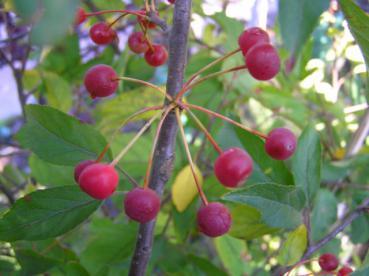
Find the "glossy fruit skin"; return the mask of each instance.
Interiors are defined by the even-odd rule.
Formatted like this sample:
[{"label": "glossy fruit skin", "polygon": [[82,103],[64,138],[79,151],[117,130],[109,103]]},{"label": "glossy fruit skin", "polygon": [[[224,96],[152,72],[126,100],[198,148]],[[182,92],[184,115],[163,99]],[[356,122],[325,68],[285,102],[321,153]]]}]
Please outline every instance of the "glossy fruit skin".
[{"label": "glossy fruit skin", "polygon": [[82,171],[90,165],[94,164],[97,162],[94,160],[84,160],[76,165],[74,171],[74,178],[77,183],[78,183],[79,176],[81,175]]},{"label": "glossy fruit skin", "polygon": [[149,47],[145,38],[144,34],[141,32],[135,32],[131,34],[128,39],[128,45],[131,51],[138,54],[146,52],[149,48]]},{"label": "glossy fruit skin", "polygon": [[160,199],[158,195],[157,195],[155,191],[149,188],[143,188],[137,187],[130,191],[126,196],[124,200],[124,207],[126,215],[130,218],[140,223],[145,223],[155,218],[160,210]]},{"label": "glossy fruit skin", "polygon": [[337,276],[345,276],[350,274],[354,271],[349,267],[345,266],[340,269],[339,270],[337,274]]},{"label": "glossy fruit skin", "polygon": [[93,42],[99,45],[105,45],[111,43],[117,36],[116,32],[106,23],[104,22],[100,22],[95,24],[91,27],[89,34]]},{"label": "glossy fruit skin", "polygon": [[294,154],[296,147],[296,143],[297,143],[295,135],[288,129],[284,128],[278,128],[271,130],[268,135],[265,144],[265,149],[268,155],[277,160],[286,160]]},{"label": "glossy fruit skin", "polygon": [[339,262],[335,255],[329,253],[325,253],[319,257],[319,264],[323,271],[332,271],[336,269],[338,267],[339,263]]},{"label": "glossy fruit skin", "polygon": [[86,13],[83,8],[78,8],[76,12],[75,19],[75,21],[74,21],[76,25],[78,25],[84,22],[85,20],[86,22],[87,17]]},{"label": "glossy fruit skin", "polygon": [[[137,17],[138,22],[142,24],[145,27],[143,28],[150,29],[155,29],[157,25],[153,22],[143,18],[144,17],[138,16]],[[145,9],[142,9],[142,10],[138,12],[143,15],[146,15],[146,13]]]},{"label": "glossy fruit skin", "polygon": [[232,219],[229,211],[223,204],[216,202],[212,202],[205,206],[203,206],[198,210],[197,217],[197,222],[199,230],[206,235],[210,237],[217,237],[223,235],[228,232],[230,228],[232,223]]},{"label": "glossy fruit skin", "polygon": [[255,79],[260,80],[269,80],[276,76],[280,69],[280,59],[277,51],[272,45],[268,44],[260,44],[262,43],[256,45],[249,49],[245,57],[246,65],[250,73]]},{"label": "glossy fruit skin", "polygon": [[79,184],[82,190],[92,197],[96,199],[101,200],[108,198],[116,190],[119,180],[119,176],[114,167],[108,164],[101,163],[97,163],[89,166],[84,169],[79,177]]},{"label": "glossy fruit skin", "polygon": [[116,80],[118,76],[112,67],[103,64],[99,64],[92,67],[87,71],[84,77],[84,84],[87,90],[92,98],[101,97],[106,97],[112,95],[117,89],[120,81]]},{"label": "glossy fruit skin", "polygon": [[254,46],[257,44],[264,43],[269,43],[270,41],[268,33],[262,29],[258,27],[252,27],[242,32],[238,39],[238,43],[242,51],[243,55],[246,55],[249,50]]},{"label": "glossy fruit skin", "polygon": [[214,172],[217,178],[222,185],[232,188],[240,186],[250,175],[253,169],[253,162],[251,158],[247,152],[239,148],[230,148],[219,155],[215,162],[214,167]]},{"label": "glossy fruit skin", "polygon": [[153,45],[153,50],[149,49],[146,52],[144,56],[145,59],[148,64],[154,67],[157,67],[162,65],[165,64],[168,58],[168,53],[166,49],[163,45],[160,45],[156,44],[158,45]]}]

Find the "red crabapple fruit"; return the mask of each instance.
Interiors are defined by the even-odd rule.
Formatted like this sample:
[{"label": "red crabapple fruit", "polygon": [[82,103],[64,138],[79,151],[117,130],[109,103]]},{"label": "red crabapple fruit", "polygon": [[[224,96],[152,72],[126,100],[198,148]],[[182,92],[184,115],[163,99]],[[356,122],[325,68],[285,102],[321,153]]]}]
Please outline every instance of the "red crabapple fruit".
[{"label": "red crabapple fruit", "polygon": [[198,210],[197,217],[197,223],[200,231],[206,235],[210,237],[217,237],[223,235],[228,232],[230,228],[232,223],[232,219],[229,211],[223,204],[216,202],[212,202],[205,206],[203,206]]},{"label": "red crabapple fruit", "polygon": [[89,34],[93,42],[99,45],[105,45],[113,42],[113,41],[117,36],[116,32],[106,23],[105,22],[101,22],[94,24],[91,28]]},{"label": "red crabapple fruit", "polygon": [[145,54],[144,57],[147,63],[152,66],[155,67],[161,66],[162,65],[166,63],[168,57],[168,53],[166,49],[163,45],[154,44],[153,47],[153,49],[148,49]]},{"label": "red crabapple fruit", "polygon": [[268,33],[262,29],[258,27],[253,27],[251,28],[246,30],[242,33],[241,34],[238,39],[238,43],[242,51],[243,55],[246,55],[247,53],[254,45],[262,43],[269,43],[270,41]]},{"label": "red crabapple fruit", "polygon": [[92,98],[101,97],[106,97],[111,95],[117,90],[119,82],[117,81],[118,76],[112,67],[103,64],[99,64],[92,67],[86,72],[84,79],[84,84],[87,90]]},{"label": "red crabapple fruit", "polygon": [[78,181],[81,189],[92,197],[96,199],[101,200],[108,198],[116,190],[119,180],[119,176],[114,167],[108,164],[101,163],[97,163],[88,166],[84,169],[79,177]]},{"label": "red crabapple fruit", "polygon": [[219,155],[215,162],[214,167],[214,171],[217,178],[224,186],[233,188],[239,186],[249,177],[252,172],[253,168],[253,162],[251,158],[247,152],[239,148],[230,148]]},{"label": "red crabapple fruit", "polygon": [[249,49],[245,57],[246,65],[248,69],[251,76],[258,80],[269,80],[276,76],[280,69],[280,59],[277,51],[272,45],[268,44],[257,44],[250,49]]},{"label": "red crabapple fruit", "polygon": [[141,188],[137,187],[130,191],[126,196],[124,200],[124,206],[125,212],[129,218],[136,221],[141,223],[145,223],[155,218],[160,210],[160,199],[158,195],[157,195],[155,191],[149,188]]},{"label": "red crabapple fruit", "polygon": [[265,144],[265,149],[268,155],[277,160],[285,160],[292,156],[295,151],[296,147],[296,138],[294,134],[289,130],[285,128],[278,128],[271,130],[268,135]]},{"label": "red crabapple fruit", "polygon": [[320,266],[322,270],[327,271],[332,271],[336,269],[338,267],[339,263],[339,262],[335,255],[330,253],[326,253],[320,256],[318,261]]}]

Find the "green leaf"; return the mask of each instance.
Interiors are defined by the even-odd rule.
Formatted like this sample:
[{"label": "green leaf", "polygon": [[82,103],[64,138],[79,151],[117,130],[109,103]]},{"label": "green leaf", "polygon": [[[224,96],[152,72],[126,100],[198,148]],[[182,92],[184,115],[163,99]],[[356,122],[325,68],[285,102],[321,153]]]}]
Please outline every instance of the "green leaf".
[{"label": "green leaf", "polygon": [[271,234],[276,232],[280,229],[276,228],[272,228],[267,225],[262,221],[262,217],[260,212],[256,209],[252,207],[244,205],[238,205],[237,203],[236,207],[232,208],[231,212],[232,218],[232,225],[229,234],[234,237],[247,240],[251,240],[262,236],[266,234]]},{"label": "green leaf", "polygon": [[[59,165],[74,165],[83,160],[92,159],[96,159],[99,154],[107,143],[103,136],[97,131],[90,126],[82,123],[76,119],[51,107],[36,105],[26,105],[27,122],[16,136],[23,147],[28,148],[38,156],[48,162]],[[111,158],[111,151],[106,154]]]},{"label": "green leaf", "polygon": [[39,45],[51,44],[56,42],[61,41],[66,34],[68,30],[73,24],[75,12],[80,2],[75,0],[55,1],[51,1],[43,0],[41,9],[40,7],[37,12],[42,11],[40,19],[34,24],[31,30],[30,38],[32,43]]},{"label": "green leaf", "polygon": [[191,254],[189,256],[188,254],[188,259],[202,271],[205,275],[210,276],[216,275],[219,276],[226,276],[227,274],[223,271],[217,267],[206,258],[204,258]]},{"label": "green leaf", "polygon": [[222,27],[223,31],[227,36],[227,38],[223,46],[224,46],[227,52],[232,51],[238,48],[238,39],[239,35],[243,32],[244,28],[243,24],[238,20],[230,18],[225,15],[225,13],[216,13],[212,18]]},{"label": "green leaf", "polygon": [[350,0],[340,0],[339,2],[342,10],[349,25],[351,32],[359,46],[363,54],[368,69],[369,66],[369,40],[367,35],[367,31],[369,27],[369,17],[367,13],[358,6],[356,5],[354,1]]},{"label": "green leaf", "polygon": [[306,202],[309,207],[311,205],[318,190],[320,185],[321,163],[321,151],[320,138],[318,133],[311,124],[303,132],[299,138],[296,151],[293,156],[292,161],[292,171],[294,176],[294,180],[297,186],[299,186],[304,190],[307,201]]},{"label": "green leaf", "polygon": [[54,73],[50,72],[43,72],[42,75],[43,80],[48,104],[53,107],[65,112],[68,112],[72,106],[72,91],[70,86],[67,81],[58,75]]},{"label": "green leaf", "polygon": [[55,165],[47,162],[39,158],[34,154],[32,154],[29,159],[29,164],[31,171],[31,176],[35,178],[37,182],[43,185],[52,187],[57,186],[76,185],[74,178],[74,167],[68,166]]},{"label": "green leaf", "polygon": [[304,202],[304,195],[301,189],[291,186],[279,185],[271,183],[260,183],[228,193],[222,198],[227,201],[238,203],[254,207],[262,214],[262,221],[271,227],[290,229],[294,229],[301,224],[301,215],[299,211],[303,206]]},{"label": "green leaf", "polygon": [[365,267],[363,268],[362,268],[353,272],[353,273],[349,275],[351,276],[365,276],[369,275],[369,267]]},{"label": "green leaf", "polygon": [[24,275],[34,275],[38,274],[43,273],[56,266],[58,264],[57,263],[54,259],[43,256],[36,252],[28,249],[23,249],[25,250],[16,250],[16,256],[19,263],[22,269],[21,268],[21,273]]},{"label": "green leaf", "polygon": [[93,212],[98,208],[101,202],[93,199],[88,196],[76,186],[61,187],[37,191],[27,195],[21,199],[17,200],[8,213],[3,216],[0,221],[0,240],[6,241],[27,240],[39,240],[58,236],[72,229],[82,222]]},{"label": "green leaf", "polygon": [[254,162],[257,171],[260,167],[261,172],[265,175],[265,181],[274,182],[285,185],[293,185],[293,179],[291,174],[285,165],[282,161],[274,160],[265,152],[264,143],[259,137],[239,128],[235,128],[238,137],[240,141],[252,158]]},{"label": "green leaf", "polygon": [[282,246],[279,253],[278,260],[281,265],[291,265],[299,261],[306,249],[307,245],[307,231],[306,226],[302,224],[297,228],[293,231],[289,233],[286,240]]},{"label": "green leaf", "polygon": [[122,262],[132,254],[134,247],[137,229],[137,224],[133,223],[128,224],[119,222],[120,223],[115,223],[108,219],[94,219],[90,225],[91,233],[87,247],[81,252],[81,263],[88,271],[92,275],[101,275],[101,271],[109,270],[109,267]]},{"label": "green leaf", "polygon": [[284,47],[286,47],[293,55],[297,55],[310,36],[318,22],[320,16],[329,6],[330,0],[302,0],[298,1],[292,0],[281,0],[279,3],[279,23],[283,40]]},{"label": "green leaf", "polygon": [[[77,34],[73,34],[65,37],[61,43],[59,43],[53,47],[51,49],[42,60],[40,65],[41,67],[41,72],[47,71],[48,72],[52,72],[65,79],[69,80],[79,79],[81,82],[82,77],[77,74],[83,67],[84,65],[81,64],[81,60],[79,46],[79,38]],[[99,59],[99,57],[97,57],[92,60]]]},{"label": "green leaf", "polygon": [[[94,116],[97,120],[98,128],[103,132],[110,132],[121,126],[121,125],[129,116],[143,108],[150,106],[161,105],[163,102],[163,96],[156,91],[151,88],[140,88],[123,93],[115,98],[104,101],[99,104],[96,108],[94,112]],[[146,119],[152,117],[154,111],[152,112],[148,112],[140,116],[136,117],[133,121],[140,119]]]},{"label": "green leaf", "polygon": [[241,258],[247,251],[245,244],[243,241],[233,238],[227,235],[225,235],[214,239],[215,247],[221,260],[229,275],[236,276],[240,276],[251,272],[248,266],[246,261]]},{"label": "green leaf", "polygon": [[325,189],[321,189],[317,194],[314,202],[314,206],[311,217],[311,236],[313,241],[317,241],[324,237],[331,226],[335,222],[337,218],[337,200],[333,193]]}]

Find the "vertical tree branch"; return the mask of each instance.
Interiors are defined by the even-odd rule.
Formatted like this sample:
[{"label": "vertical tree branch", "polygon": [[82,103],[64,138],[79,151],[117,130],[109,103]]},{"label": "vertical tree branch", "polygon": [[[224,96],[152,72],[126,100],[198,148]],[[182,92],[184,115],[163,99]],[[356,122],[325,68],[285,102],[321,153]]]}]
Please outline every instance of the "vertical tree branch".
[{"label": "vertical tree branch", "polygon": [[[167,93],[173,97],[179,92],[183,84],[184,69],[187,61],[187,44],[191,12],[191,0],[181,0],[176,2],[174,10],[173,23],[169,38],[169,62],[167,86]],[[176,120],[175,112],[171,112],[164,121],[155,151],[149,186],[153,189],[161,196],[163,192],[164,186],[168,180],[172,172],[174,159],[174,151],[178,126]],[[148,262],[151,255],[154,230],[156,219],[145,224],[141,224],[138,232],[136,246],[134,254],[132,258],[129,275],[134,276],[144,276]],[[170,103],[166,99],[166,104]]]}]

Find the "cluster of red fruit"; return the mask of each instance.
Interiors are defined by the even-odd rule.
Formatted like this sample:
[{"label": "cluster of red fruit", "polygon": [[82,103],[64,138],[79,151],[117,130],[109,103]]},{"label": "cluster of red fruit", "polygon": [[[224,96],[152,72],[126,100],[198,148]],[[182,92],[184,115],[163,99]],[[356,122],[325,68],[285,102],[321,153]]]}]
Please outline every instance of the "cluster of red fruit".
[{"label": "cluster of red fruit", "polygon": [[[74,176],[75,180],[83,191],[92,197],[99,200],[103,200],[111,196],[115,191],[119,182],[119,175],[112,165],[104,163],[98,163],[94,160],[85,160],[76,165],[74,172]],[[125,213],[132,219],[141,223],[147,222],[155,218],[160,209],[160,198],[154,191],[149,188],[144,189],[142,188],[135,188],[126,195],[124,202]]]},{"label": "cluster of red fruit", "polygon": [[[158,44],[152,44],[148,36],[147,30],[151,29],[155,29],[157,27],[155,23],[150,21],[146,17],[146,10],[140,10],[136,12],[137,14],[137,21],[142,28],[142,32],[135,32],[130,35],[128,41],[128,47],[135,53],[139,54],[144,53],[144,57],[147,63],[152,66],[156,67],[165,64],[168,58],[168,54],[166,49],[164,45]],[[90,28],[89,35],[93,42],[99,45],[106,45],[111,43],[118,38],[116,31],[111,27],[116,21],[112,22],[114,23],[109,24],[105,22],[100,22],[96,23]],[[83,9],[79,8],[77,11],[75,20],[76,24],[80,24],[87,19],[88,15]]]},{"label": "cluster of red fruit", "polygon": [[[319,265],[323,271],[323,275],[324,273],[325,272],[332,272],[338,268],[339,264],[339,262],[335,255],[330,253],[326,253],[320,256],[318,261],[319,263]],[[339,276],[345,276],[350,274],[354,271],[349,267],[347,266],[343,266],[343,267],[339,269],[336,275]]]},{"label": "cluster of red fruit", "polygon": [[277,50],[270,44],[270,40],[269,36],[267,32],[257,27],[253,27],[244,31],[239,37],[238,42],[244,56],[245,60],[246,66],[249,72],[255,79],[260,80],[269,80],[276,76],[280,69],[280,59]]},{"label": "cluster of red fruit", "polygon": [[[266,80],[275,76],[279,72],[280,61],[276,50],[269,43],[269,37],[266,32],[258,28],[252,28],[243,32],[239,38],[240,49],[244,55],[247,67],[251,75],[260,80]],[[77,165],[75,179],[80,185],[82,190],[97,199],[104,199],[108,197],[115,191],[118,181],[118,175],[112,166],[107,164],[98,164],[94,161],[88,160]],[[221,152],[214,164],[214,173],[221,184],[229,188],[233,188],[241,186],[251,174],[253,169],[253,161],[247,152],[240,148],[231,148]],[[160,207],[160,199],[154,191],[148,188],[135,188],[127,194],[124,202],[125,212],[131,219],[144,223],[156,217]],[[197,213],[197,221],[199,230],[210,237],[220,236],[228,232],[233,222],[229,211],[226,206],[218,202],[207,203],[205,199],[204,204]],[[109,96],[115,92],[118,86],[119,78],[114,69],[107,65],[100,64],[88,69],[84,79],[85,86],[92,98]],[[278,160],[285,160],[292,156],[296,148],[296,138],[290,130],[283,128],[278,128],[271,131],[265,138],[265,151],[272,158]],[[138,32],[131,35],[128,42],[130,48],[136,53],[148,51],[149,46],[143,33]],[[147,29],[155,26],[148,21],[140,21]]]}]

